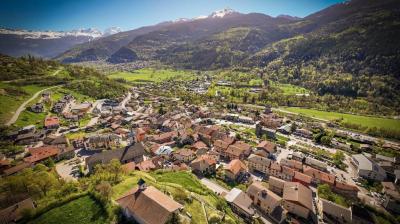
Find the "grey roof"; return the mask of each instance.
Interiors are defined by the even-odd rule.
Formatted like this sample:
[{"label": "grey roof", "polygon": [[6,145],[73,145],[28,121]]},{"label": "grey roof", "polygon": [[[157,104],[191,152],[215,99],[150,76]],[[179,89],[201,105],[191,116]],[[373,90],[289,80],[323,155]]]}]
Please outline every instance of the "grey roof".
[{"label": "grey roof", "polygon": [[353,161],[357,161],[358,169],[373,171],[379,173],[383,174],[381,175],[386,175],[386,172],[376,163],[367,158],[365,155],[361,154],[355,154],[357,155],[352,155]]},{"label": "grey roof", "polygon": [[99,163],[104,164],[109,163],[112,159],[116,159],[120,161],[125,161],[134,159],[134,158],[143,156],[145,154],[145,150],[143,144],[141,143],[135,143],[134,145],[128,146],[124,149],[111,150],[105,151],[98,153],[86,158],[86,164],[91,168],[95,165]]},{"label": "grey roof", "polygon": [[269,166],[271,162],[271,160],[265,157],[263,157],[258,155],[252,154],[248,157],[248,161],[258,164],[263,164],[261,165]]}]

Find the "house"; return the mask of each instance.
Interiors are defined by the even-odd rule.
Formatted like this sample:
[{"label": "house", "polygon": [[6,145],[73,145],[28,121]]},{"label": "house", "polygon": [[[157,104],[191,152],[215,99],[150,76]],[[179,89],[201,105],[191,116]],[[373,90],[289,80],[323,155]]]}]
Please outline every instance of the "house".
[{"label": "house", "polygon": [[140,224],[162,224],[166,223],[172,219],[173,215],[178,215],[179,211],[183,206],[171,198],[152,186],[146,186],[146,184],[141,178],[138,183],[138,187],[136,187],[128,192],[123,196],[116,200],[122,209],[123,213],[128,219],[132,219],[136,222]]},{"label": "house", "polygon": [[125,164],[124,164],[121,166],[122,170],[126,173],[128,173],[132,171],[136,170],[136,163],[132,161],[133,162],[129,162]]},{"label": "house", "polygon": [[185,148],[178,150],[174,152],[174,158],[179,161],[184,163],[192,161],[195,157],[195,154],[191,149]]},{"label": "house", "polygon": [[327,166],[326,162],[323,162],[318,160],[311,157],[306,157],[304,163],[308,165],[313,167],[322,171],[326,171],[327,170]]},{"label": "house", "polygon": [[226,157],[226,152],[230,144],[231,143],[221,140],[216,140],[214,143],[214,150],[219,153],[220,153],[221,157]]},{"label": "house", "polygon": [[51,145],[55,146],[59,148],[67,148],[70,144],[69,139],[64,136],[48,135],[50,136],[45,137],[43,141],[43,144],[47,145]]},{"label": "house", "polygon": [[225,199],[228,203],[234,212],[240,216],[241,217],[248,221],[252,220],[252,218],[255,212],[252,206],[252,202],[253,202],[249,196],[238,188],[233,188],[232,190],[225,195]]},{"label": "house", "polygon": [[71,108],[71,113],[76,114],[83,114],[89,111],[92,106],[92,104],[88,102],[83,102],[85,103],[77,104],[73,105]]},{"label": "house", "polygon": [[323,216],[322,217],[325,222],[331,224],[341,223],[345,224],[352,223],[352,212],[351,208],[347,208],[330,201],[320,198],[319,199],[318,208],[320,212]]},{"label": "house", "polygon": [[298,128],[300,129],[296,129],[294,133],[292,134],[294,134],[301,137],[311,139],[312,137],[313,132],[312,134],[312,132],[306,129],[304,129]]},{"label": "house", "polygon": [[255,130],[256,136],[260,138],[265,135],[269,138],[272,139],[276,139],[276,131],[273,129],[268,128],[264,126],[259,122],[256,123],[256,128]]},{"label": "house", "polygon": [[279,195],[283,195],[284,183],[285,185],[286,181],[276,177],[270,176],[268,181],[269,185],[269,190],[270,190]]},{"label": "house", "polygon": [[195,152],[197,156],[203,155],[206,154],[209,149],[207,145],[203,142],[202,141],[198,141],[194,143],[191,147]]},{"label": "house", "polygon": [[384,169],[383,169],[377,164],[373,161],[367,158],[365,155],[361,154],[355,154],[357,155],[352,155],[351,163],[356,167],[358,176],[367,179],[378,181],[382,181],[387,178],[386,177],[386,173]]},{"label": "house", "polygon": [[293,178],[293,182],[298,182],[308,187],[311,183],[312,181],[312,177],[297,171],[294,172],[295,174]]},{"label": "house", "polygon": [[136,140],[137,142],[141,142],[144,141],[146,136],[146,132],[141,128],[137,128],[135,132]]},{"label": "house", "polygon": [[226,156],[231,160],[235,159],[239,159],[243,160],[249,156],[251,152],[251,145],[241,141],[238,141],[231,145],[230,144],[226,152]]},{"label": "house", "polygon": [[207,175],[210,174],[214,174],[216,171],[216,160],[210,156],[206,155],[203,155],[199,157],[191,162],[190,166],[193,172],[197,174]]},{"label": "house", "polygon": [[269,174],[270,176],[274,176],[280,178],[282,178],[282,169],[281,165],[277,162],[275,161],[271,161],[270,169],[269,170]]},{"label": "house", "polygon": [[173,153],[173,149],[169,146],[165,145],[161,145],[161,147],[160,145],[156,151],[155,150],[155,155],[159,156],[163,156],[164,157],[169,158],[169,156]]},{"label": "house", "polygon": [[348,197],[355,198],[357,198],[358,192],[359,190],[357,186],[350,184],[347,183],[343,181],[339,181],[336,179],[334,187],[332,187],[332,191],[339,194],[344,195]]},{"label": "house", "polygon": [[60,127],[60,122],[58,117],[54,116],[52,116],[45,118],[44,125],[44,127],[47,129],[56,129]]},{"label": "house", "polygon": [[283,125],[277,129],[277,131],[283,133],[281,134],[285,134],[287,135],[291,133],[292,125],[291,123]]},{"label": "house", "polygon": [[60,154],[61,150],[58,148],[54,146],[44,146],[40,147],[34,148],[29,148],[30,156],[24,158],[24,162],[32,164],[35,164],[43,161],[50,158],[57,160],[57,156]]},{"label": "house", "polygon": [[306,175],[310,176],[312,179],[312,183],[315,184],[327,184],[331,186],[333,186],[335,182],[336,177],[334,175],[326,173],[309,166],[304,165],[303,169],[303,173]]},{"label": "house", "polygon": [[282,165],[281,167],[282,169],[281,174],[281,178],[284,180],[288,181],[292,181],[294,176],[295,176],[295,170],[289,167],[285,166]]},{"label": "house", "polygon": [[225,178],[229,181],[235,181],[240,182],[246,174],[247,172],[247,168],[245,164],[238,159],[233,159],[225,168]]},{"label": "house", "polygon": [[255,172],[261,173],[264,175],[268,175],[269,173],[269,168],[271,161],[270,159],[258,155],[252,154],[248,157],[248,165],[249,171],[254,173]]},{"label": "house", "polygon": [[118,135],[112,134],[101,134],[103,135],[98,135],[87,137],[84,143],[84,145],[86,150],[96,150],[111,149],[119,146],[120,142],[120,138]]},{"label": "house", "polygon": [[394,183],[390,182],[382,182],[382,186],[383,186],[382,192],[384,195],[384,200],[382,204],[382,206],[388,210],[397,214],[399,214],[400,212],[400,194],[396,187]]},{"label": "house", "polygon": [[6,176],[12,175],[21,171],[26,168],[32,167],[33,165],[32,163],[26,162],[22,162],[3,171],[3,174]]},{"label": "house", "polygon": [[154,164],[153,160],[149,159],[151,160],[147,160],[143,161],[136,165],[135,169],[146,172],[151,171],[156,169],[156,165]]},{"label": "house", "polygon": [[35,103],[37,104],[33,104],[30,108],[30,112],[31,111],[35,113],[40,113],[44,112],[44,105],[41,103]]},{"label": "house", "polygon": [[256,147],[257,150],[261,150],[266,152],[269,154],[267,155],[274,153],[276,150],[276,146],[277,148],[276,144],[269,141],[263,141],[259,143]]},{"label": "house", "polygon": [[299,161],[291,159],[291,160],[284,158],[283,157],[280,161],[280,163],[282,166],[286,166],[298,171],[302,171],[303,167],[303,163]]},{"label": "house", "polygon": [[0,223],[3,224],[7,224],[16,223],[23,218],[23,212],[26,210],[31,210],[35,209],[35,206],[32,199],[31,198],[27,198],[27,199],[21,201],[1,210],[0,211]]},{"label": "house", "polygon": [[128,146],[123,149],[111,150],[100,152],[86,158],[85,161],[87,168],[89,172],[92,172],[94,167],[98,164],[106,164],[110,162],[111,160],[116,159],[122,163],[120,164],[126,164],[124,163],[132,162],[139,163],[143,161],[143,157],[145,153],[145,151],[144,147],[142,143],[135,143],[135,144]]},{"label": "house", "polygon": [[281,206],[282,198],[262,185],[261,182],[255,181],[248,187],[246,192],[247,194],[253,202],[254,207],[256,208],[264,214],[268,215],[271,218],[278,223],[283,223],[286,218],[286,212]]},{"label": "house", "polygon": [[152,136],[153,138],[152,140],[157,143],[161,144],[165,143],[170,142],[174,139],[173,138],[177,136],[177,132],[173,131],[169,132],[168,132],[157,135]]},{"label": "house", "polygon": [[293,182],[286,182],[284,186],[283,195],[283,207],[290,213],[306,219],[309,217],[310,213],[313,213],[312,191],[307,187],[299,183]]}]

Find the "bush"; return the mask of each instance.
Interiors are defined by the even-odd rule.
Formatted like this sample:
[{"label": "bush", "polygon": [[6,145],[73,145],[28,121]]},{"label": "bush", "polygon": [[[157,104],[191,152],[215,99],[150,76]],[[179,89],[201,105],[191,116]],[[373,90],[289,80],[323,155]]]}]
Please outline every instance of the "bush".
[{"label": "bush", "polygon": [[219,215],[215,213],[211,213],[209,216],[208,220],[210,224],[214,224],[222,222],[221,221],[221,217]]}]

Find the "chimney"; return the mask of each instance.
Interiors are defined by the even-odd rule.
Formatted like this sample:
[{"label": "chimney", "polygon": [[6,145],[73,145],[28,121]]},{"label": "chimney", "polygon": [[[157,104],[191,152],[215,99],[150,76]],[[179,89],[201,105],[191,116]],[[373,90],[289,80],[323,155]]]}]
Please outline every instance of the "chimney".
[{"label": "chimney", "polygon": [[138,191],[142,191],[146,189],[147,185],[146,187],[146,183],[141,177],[137,183],[138,185]]}]

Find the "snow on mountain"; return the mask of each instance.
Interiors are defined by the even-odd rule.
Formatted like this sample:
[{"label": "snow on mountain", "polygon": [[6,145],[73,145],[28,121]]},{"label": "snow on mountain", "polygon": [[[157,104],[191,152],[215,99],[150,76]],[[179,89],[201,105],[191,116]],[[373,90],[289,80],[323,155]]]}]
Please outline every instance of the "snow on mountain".
[{"label": "snow on mountain", "polygon": [[103,33],[103,36],[107,36],[115,34],[123,31],[122,28],[118,27],[111,27],[106,29],[105,29]]},{"label": "snow on mountain", "polygon": [[98,38],[102,36],[102,32],[96,29],[90,28],[88,29],[80,29],[69,31],[64,32],[62,31],[33,31],[18,29],[0,29],[0,34],[16,35],[21,36],[25,39],[57,39],[59,38],[72,36],[73,37],[81,37],[83,36],[92,39]]},{"label": "snow on mountain", "polygon": [[238,13],[238,12],[235,11],[229,8],[224,8],[226,9],[216,11],[209,15],[210,18],[222,18],[228,15],[230,15]]}]

